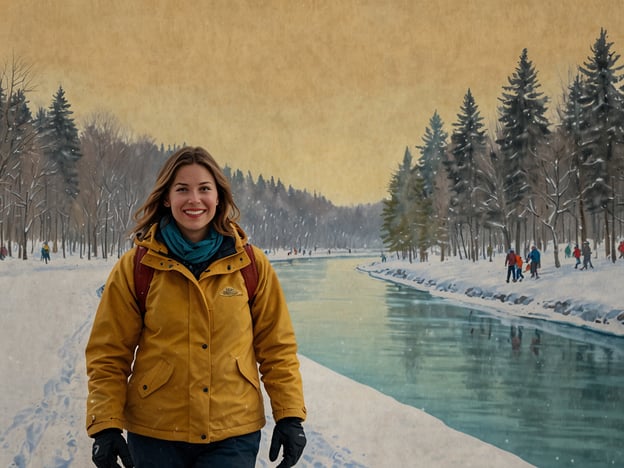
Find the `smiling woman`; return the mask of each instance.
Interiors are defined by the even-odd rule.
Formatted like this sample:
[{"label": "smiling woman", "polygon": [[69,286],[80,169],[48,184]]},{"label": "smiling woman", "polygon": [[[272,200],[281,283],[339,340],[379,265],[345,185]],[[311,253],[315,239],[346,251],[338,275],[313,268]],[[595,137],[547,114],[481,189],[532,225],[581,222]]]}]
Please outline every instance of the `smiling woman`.
[{"label": "smiling woman", "polygon": [[[125,467],[143,468],[162,465],[162,458],[174,460],[169,466],[196,468],[207,466],[254,468],[260,445],[261,429],[266,423],[260,373],[276,420],[268,457],[274,462],[283,447],[281,467],[292,467],[300,457],[307,441],[301,424],[306,417],[296,340],[283,292],[274,270],[262,250],[247,244],[247,236],[236,223],[239,214],[227,178],[211,155],[201,147],[184,147],[170,156],[161,169],[151,194],[138,212],[134,231],[137,248],[126,252],[114,266],[104,288],[86,350],[89,389],[86,429],[93,440],[93,461],[98,468],[114,467],[119,456]],[[137,262],[153,271],[147,293],[138,300]],[[246,266],[254,264],[258,281],[252,301],[246,287]],[[138,247],[146,253],[136,261]],[[121,432],[127,430],[127,444]]]}]

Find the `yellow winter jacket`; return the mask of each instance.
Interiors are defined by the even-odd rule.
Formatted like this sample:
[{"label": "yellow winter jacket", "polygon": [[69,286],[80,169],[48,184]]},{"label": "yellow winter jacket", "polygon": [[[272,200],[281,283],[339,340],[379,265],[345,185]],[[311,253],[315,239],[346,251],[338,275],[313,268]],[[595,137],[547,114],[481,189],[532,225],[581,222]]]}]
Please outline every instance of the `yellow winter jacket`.
[{"label": "yellow winter jacket", "polygon": [[196,443],[208,443],[253,432],[262,428],[265,420],[259,373],[271,402],[274,419],[306,416],[295,336],[283,293],[275,272],[263,252],[253,247],[259,276],[256,296],[250,312],[247,292],[241,270],[250,260],[243,248],[247,238],[239,226],[231,254],[214,261],[197,279],[186,267],[167,256],[167,247],[156,239],[156,225],[137,243],[149,248],[141,262],[155,269],[146,301],[146,314],[142,319],[136,299],[133,274],[135,249],[126,252],[113,268],[106,283],[86,349],[88,389],[86,428],[90,436],[104,429],[117,428],[160,439]]}]

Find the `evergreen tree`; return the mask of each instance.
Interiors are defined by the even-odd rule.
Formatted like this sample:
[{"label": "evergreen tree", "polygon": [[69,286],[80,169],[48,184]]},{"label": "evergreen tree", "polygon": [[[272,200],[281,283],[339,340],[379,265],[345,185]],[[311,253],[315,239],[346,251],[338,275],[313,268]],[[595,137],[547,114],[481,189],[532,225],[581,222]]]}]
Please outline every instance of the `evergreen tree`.
[{"label": "evergreen tree", "polygon": [[424,144],[416,147],[420,152],[421,156],[418,163],[420,174],[423,179],[423,188],[424,192],[427,196],[431,196],[434,191],[434,181],[437,173],[443,160],[447,145],[448,134],[443,130],[443,122],[436,110],[429,121],[429,125],[425,130],[425,134],[422,138]]},{"label": "evergreen tree", "polygon": [[428,257],[428,249],[433,244],[436,231],[433,219],[433,205],[431,195],[428,195],[425,186],[425,180],[422,176],[420,169],[417,167],[412,170],[408,181],[407,194],[407,202],[410,208],[408,218],[411,226],[410,228],[413,245],[417,248],[419,255],[421,261],[426,261]]},{"label": "evergreen tree", "polygon": [[25,93],[19,89],[15,94],[10,97],[9,111],[12,115],[12,129],[13,137],[11,140],[10,151],[18,157],[27,149],[29,149],[30,144],[34,138],[33,125],[32,127],[33,120],[31,112],[29,108]]},{"label": "evergreen tree", "polygon": [[79,191],[76,164],[81,157],[80,142],[77,128],[71,115],[74,113],[70,110],[70,105],[67,100],[63,88],[61,86],[53,97],[53,101],[49,109],[46,139],[47,154],[55,164],[63,182],[63,191],[72,198],[76,197]]},{"label": "evergreen tree", "polygon": [[[583,108],[583,103],[585,94],[584,89],[584,84],[580,74],[577,74],[572,83],[568,88],[568,94],[566,98],[561,121],[561,126],[565,136],[568,140],[571,151],[572,169],[577,201],[581,235],[583,239],[586,237],[587,227],[584,200],[582,195],[585,182],[588,178],[587,169],[585,162],[589,156],[589,150],[583,147],[583,136],[588,132],[590,124],[587,113]],[[578,245],[580,240],[576,237],[575,241]]]},{"label": "evergreen tree", "polygon": [[[521,216],[523,209],[523,203],[532,203],[532,190],[542,179],[539,172],[536,156],[539,145],[543,143],[545,136],[549,134],[549,122],[545,115],[547,99],[539,90],[540,86],[537,77],[537,72],[529,58],[526,47],[521,53],[518,65],[514,73],[508,79],[508,85],[504,86],[499,111],[499,121],[501,128],[501,137],[498,141],[501,149],[501,156],[507,171],[505,190],[508,202],[515,207],[517,216]],[[517,242],[519,242],[519,225],[518,227]]]},{"label": "evergreen tree", "polygon": [[468,224],[470,243],[470,254],[465,253],[476,261],[477,251],[477,242],[478,228],[476,216],[478,215],[476,195],[476,189],[478,185],[478,174],[476,160],[485,153],[486,138],[482,117],[470,89],[468,89],[457,117],[457,121],[453,123],[454,129],[451,138],[450,159],[445,162],[448,176],[451,181],[451,189],[452,193],[450,210],[455,220],[459,230],[457,234],[463,239],[463,225]]},{"label": "evergreen tree", "polygon": [[37,111],[33,122],[34,126],[37,130],[37,131],[40,136],[46,131],[46,127],[48,120],[48,116],[46,111],[44,108],[40,107]]},{"label": "evergreen tree", "polygon": [[397,252],[402,254],[404,258],[408,255],[411,262],[412,256],[412,252],[410,211],[410,207],[407,194],[408,190],[408,183],[412,170],[412,155],[408,148],[406,148],[403,160],[393,175],[389,185],[389,198],[383,201],[382,216],[382,239],[387,248],[391,251]]},{"label": "evergreen tree", "polygon": [[437,242],[437,238],[440,233],[440,225],[442,217],[446,217],[446,213],[435,213],[434,204],[432,199],[440,189],[436,184],[437,176],[443,161],[447,145],[448,134],[443,130],[443,122],[436,110],[429,121],[429,125],[425,130],[425,134],[422,138],[423,145],[417,147],[421,154],[417,166],[416,179],[414,183],[415,194],[414,199],[418,227],[417,232],[417,243],[421,259],[426,258],[426,249]]},{"label": "evergreen tree", "polygon": [[592,54],[580,69],[585,78],[584,96],[582,102],[588,125],[583,138],[583,146],[587,151],[587,157],[583,163],[587,171],[586,183],[582,195],[589,209],[593,211],[603,210],[605,218],[605,241],[606,254],[611,256],[615,260],[615,243],[609,234],[609,207],[615,191],[614,182],[611,176],[622,166],[622,152],[617,150],[624,141],[623,95],[616,86],[622,78],[621,72],[623,65],[617,65],[620,56],[610,49],[614,43],[607,41],[607,30],[601,29],[600,36],[591,48]]}]

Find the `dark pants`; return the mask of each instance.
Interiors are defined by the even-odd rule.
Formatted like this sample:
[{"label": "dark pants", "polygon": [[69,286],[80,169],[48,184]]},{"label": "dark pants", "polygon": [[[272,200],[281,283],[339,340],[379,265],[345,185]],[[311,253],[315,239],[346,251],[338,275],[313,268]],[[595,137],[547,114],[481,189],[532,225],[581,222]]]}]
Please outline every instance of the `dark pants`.
[{"label": "dark pants", "polygon": [[538,263],[534,262],[531,262],[530,267],[531,277],[534,278],[532,277],[538,278]]},{"label": "dark pants", "polygon": [[128,445],[136,468],[254,468],[259,448],[261,432],[257,432],[208,444],[194,444],[183,442],[168,441],[147,437],[133,433],[128,433]]},{"label": "dark pants", "polygon": [[512,281],[516,281],[516,266],[514,265],[509,265],[508,268],[506,281],[509,282],[510,277],[514,280]]}]

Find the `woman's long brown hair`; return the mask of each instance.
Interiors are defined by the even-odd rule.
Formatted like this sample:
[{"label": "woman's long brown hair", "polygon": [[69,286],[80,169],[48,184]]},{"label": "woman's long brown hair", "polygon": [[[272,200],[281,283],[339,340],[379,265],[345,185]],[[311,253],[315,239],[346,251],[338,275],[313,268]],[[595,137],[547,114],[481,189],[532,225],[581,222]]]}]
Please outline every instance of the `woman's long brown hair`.
[{"label": "woman's long brown hair", "polygon": [[154,187],[144,203],[134,215],[136,223],[130,234],[139,238],[145,235],[152,225],[159,222],[163,217],[171,213],[170,208],[164,206],[164,200],[174,180],[178,170],[182,166],[193,164],[199,164],[205,167],[213,176],[217,185],[219,203],[212,223],[216,231],[224,235],[233,236],[233,229],[230,223],[239,219],[240,215],[239,209],[234,202],[229,181],[218,164],[206,150],[200,147],[183,147],[171,155],[160,170]]}]

